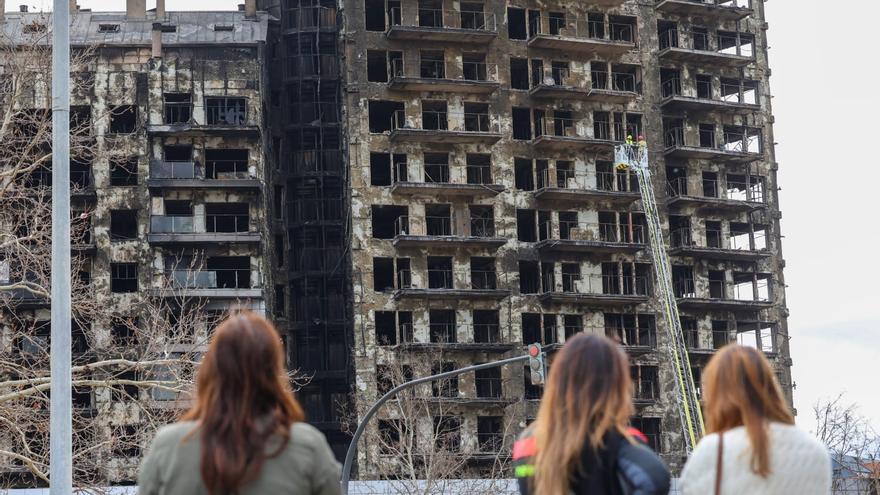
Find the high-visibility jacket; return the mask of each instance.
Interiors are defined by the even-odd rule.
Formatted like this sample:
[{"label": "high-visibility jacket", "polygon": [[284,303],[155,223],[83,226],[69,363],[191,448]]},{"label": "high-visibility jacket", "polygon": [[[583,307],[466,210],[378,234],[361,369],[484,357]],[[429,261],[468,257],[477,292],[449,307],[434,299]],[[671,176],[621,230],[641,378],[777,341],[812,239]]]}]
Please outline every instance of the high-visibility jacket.
[{"label": "high-visibility jacket", "polygon": [[[575,471],[571,480],[569,494],[574,495],[666,495],[670,487],[670,474],[668,469],[660,459],[647,445],[647,438],[638,429],[630,428],[628,432],[635,441],[632,442],[618,432],[612,431],[605,435],[603,447],[596,453],[586,442],[582,451],[580,466]],[[513,454],[515,475],[522,495],[541,495],[533,492],[532,482],[535,472],[534,460],[537,453],[537,442],[529,428],[514,444]]]}]

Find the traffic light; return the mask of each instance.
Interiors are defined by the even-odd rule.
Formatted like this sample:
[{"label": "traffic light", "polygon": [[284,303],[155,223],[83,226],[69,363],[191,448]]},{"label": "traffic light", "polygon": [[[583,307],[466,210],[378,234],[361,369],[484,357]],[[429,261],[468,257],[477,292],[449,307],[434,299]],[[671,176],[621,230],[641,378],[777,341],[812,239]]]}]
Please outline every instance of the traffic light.
[{"label": "traffic light", "polygon": [[529,344],[528,350],[529,358],[529,365],[531,377],[531,383],[534,385],[542,385],[545,381],[545,369],[544,354],[542,350],[541,345],[537,343]]}]

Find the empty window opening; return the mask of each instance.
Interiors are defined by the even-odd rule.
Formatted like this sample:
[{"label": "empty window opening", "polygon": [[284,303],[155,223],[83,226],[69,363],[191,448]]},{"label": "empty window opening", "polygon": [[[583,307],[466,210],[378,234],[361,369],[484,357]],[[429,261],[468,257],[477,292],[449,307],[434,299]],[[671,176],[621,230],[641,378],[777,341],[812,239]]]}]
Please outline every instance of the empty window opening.
[{"label": "empty window opening", "polygon": [[[465,53],[462,55],[463,65],[463,77],[465,80],[476,81],[486,81],[489,77],[488,68],[486,62],[486,54],[482,53]],[[496,77],[493,74],[493,79]]]},{"label": "empty window opening", "polygon": [[760,322],[741,325],[738,325],[737,344],[755,348],[765,353],[776,353],[774,325]]},{"label": "empty window opening", "polygon": [[502,451],[504,443],[503,417],[499,416],[477,416],[477,433],[478,451],[485,453],[498,453]]},{"label": "empty window opening", "polygon": [[648,400],[652,401],[657,399],[659,390],[658,368],[655,366],[646,366],[640,365],[638,366],[631,366],[631,376],[634,388],[634,399],[639,400]]},{"label": "empty window opening", "polygon": [[404,105],[402,102],[386,101],[370,101],[368,106],[369,118],[369,129],[371,133],[379,133],[389,131],[393,128],[397,128],[404,127],[404,121],[403,117],[404,109]]},{"label": "empty window opening", "polygon": [[661,89],[662,97],[667,98],[673,96],[681,95],[682,93],[681,77],[680,70],[668,68],[660,68],[661,78]]},{"label": "empty window opening", "polygon": [[137,263],[111,263],[111,292],[116,293],[128,293],[137,292]]},{"label": "empty window opening", "polygon": [[443,21],[442,0],[418,0],[418,25],[421,27],[444,27]]},{"label": "empty window opening", "polygon": [[515,58],[510,58],[510,72],[511,88],[514,89],[528,90],[530,88],[529,77],[528,63],[527,59]]},{"label": "empty window opening", "polygon": [[492,184],[491,161],[491,154],[476,154],[470,153],[466,155],[466,172],[468,184]]},{"label": "empty window opening", "polygon": [[228,233],[245,232],[249,232],[249,205],[246,203],[205,203],[206,223],[206,232],[224,232]]},{"label": "empty window opening", "polygon": [[538,35],[543,32],[541,18],[541,11],[537,10],[528,10],[528,35],[530,38]]},{"label": "empty window opening", "polygon": [[692,40],[692,46],[694,50],[705,51],[710,50],[710,46],[709,39],[708,29],[701,27],[693,27],[691,32]]},{"label": "empty window opening", "polygon": [[136,157],[118,161],[114,160],[110,160],[110,186],[136,186],[138,182],[137,166],[138,162]]},{"label": "empty window opening", "polygon": [[110,215],[111,216],[110,235],[111,241],[123,241],[136,239],[138,234],[137,221],[137,210],[111,210]]},{"label": "empty window opening", "polygon": [[207,179],[227,180],[232,179],[248,179],[251,177],[248,169],[249,153],[248,149],[205,149],[205,175]]},{"label": "empty window opening", "polygon": [[476,237],[495,237],[494,210],[492,206],[484,205],[469,205],[470,223],[470,235]]},{"label": "empty window opening", "polygon": [[518,209],[516,213],[517,225],[517,240],[524,242],[537,242],[536,215],[535,210],[525,209]]},{"label": "empty window opening", "polygon": [[673,266],[672,269],[673,283],[674,293],[677,298],[692,297],[696,297],[695,281],[694,280],[693,268],[689,266]]},{"label": "empty window opening", "polygon": [[225,125],[236,126],[245,124],[247,115],[246,110],[246,99],[241,97],[209,97],[205,99],[205,108],[208,125]]},{"label": "empty window opening", "polygon": [[503,396],[502,383],[501,368],[495,368],[483,369],[475,371],[476,396],[479,398],[499,398]]},{"label": "empty window opening", "polygon": [[[432,383],[432,395],[435,397],[439,397],[454,398],[458,397],[458,377],[451,377],[445,379],[434,381]],[[438,374],[455,370],[456,368],[455,364],[450,362],[439,362],[433,364],[431,368],[432,374]]]},{"label": "empty window opening", "polygon": [[452,217],[451,206],[447,204],[429,204],[425,206],[425,218],[426,234],[432,236],[448,236],[452,235]]},{"label": "empty window opening", "polygon": [[522,341],[524,345],[535,343],[542,343],[541,322],[541,315],[530,313],[521,313],[521,321]]},{"label": "empty window opening", "polygon": [[367,53],[367,63],[368,81],[373,82],[388,82],[388,56],[386,51],[368,50]]},{"label": "empty window opening", "polygon": [[714,124],[699,124],[699,146],[705,148],[716,148],[715,129]]},{"label": "empty window opening", "polygon": [[383,239],[392,239],[397,235],[404,235],[408,233],[408,208],[404,206],[382,205],[373,205],[371,211],[372,215],[372,232],[374,238]]},{"label": "empty window opening", "polygon": [[636,428],[640,431],[647,437],[649,446],[656,452],[661,452],[662,443],[661,442],[661,418],[652,418],[634,417],[631,421],[632,426]]},{"label": "empty window opening", "polygon": [[587,18],[587,33],[589,38],[598,39],[604,39],[606,30],[605,19],[604,14],[592,12],[594,13],[588,13]]},{"label": "empty window opening", "polygon": [[719,198],[719,193],[718,174],[714,172],[702,172],[702,184],[703,196],[713,198]]},{"label": "empty window opening", "polygon": [[163,147],[163,156],[165,162],[192,162],[193,149],[191,145],[167,145]]},{"label": "empty window opening", "polygon": [[386,28],[386,8],[384,0],[365,0],[364,10],[365,18],[365,29],[369,31],[385,32]]},{"label": "empty window opening", "polygon": [[639,66],[633,65],[615,64],[611,66],[611,74],[612,90],[619,91],[641,93],[641,74]]},{"label": "empty window opening", "polygon": [[500,335],[499,314],[498,310],[473,310],[474,342],[481,343],[497,343],[501,342]]},{"label": "empty window opening", "polygon": [[205,263],[208,273],[213,273],[216,278],[216,288],[251,288],[251,261],[249,256],[216,256],[207,258]]},{"label": "empty window opening", "polygon": [[487,103],[464,103],[464,120],[465,130],[471,132],[490,132],[490,126],[489,107]]},{"label": "empty window opening", "polygon": [[527,108],[518,108],[514,107],[512,110],[513,132],[513,139],[518,140],[529,140],[532,138],[531,127],[531,111]]},{"label": "empty window opening", "polygon": [[514,158],[515,178],[515,188],[526,191],[531,191],[535,189],[534,170],[534,166],[532,160],[527,158],[521,158],[518,157]]},{"label": "empty window opening", "polygon": [[286,250],[284,240],[284,236],[281,234],[275,234],[274,239],[274,251],[276,263],[276,266],[283,267],[285,263],[285,252]]},{"label": "empty window opening", "polygon": [[661,50],[669,48],[674,48],[679,46],[679,42],[678,27],[677,23],[668,21],[662,21],[658,21],[659,46]]},{"label": "empty window opening", "polygon": [[580,292],[581,268],[579,264],[575,263],[561,263],[562,289],[563,292]]},{"label": "empty window opening", "polygon": [[697,93],[697,97],[703,99],[713,99],[712,82],[712,77],[708,75],[695,75],[695,82]]},{"label": "empty window opening", "polygon": [[392,184],[391,161],[391,154],[387,153],[370,153],[370,169],[371,185],[376,186],[388,186]]},{"label": "empty window opening", "polygon": [[563,319],[565,339],[567,340],[570,338],[575,336],[583,331],[583,319],[582,315],[563,315]]},{"label": "empty window opening", "polygon": [[[540,275],[538,263],[534,261],[527,261],[519,260],[519,286],[521,294],[534,294],[539,293],[541,284],[540,283]],[[527,343],[534,342],[536,341],[523,341]]]},{"label": "empty window opening", "polygon": [[706,232],[706,246],[712,248],[723,248],[722,239],[722,226],[720,221],[712,221],[708,220],[705,222]]},{"label": "empty window opening", "polygon": [[461,27],[464,29],[486,29],[486,23],[483,3],[469,2],[462,2],[460,13]]},{"label": "empty window opening", "polygon": [[724,320],[714,320],[711,322],[712,330],[713,348],[718,350],[731,342],[728,321]]},{"label": "empty window opening", "polygon": [[635,31],[636,21],[634,17],[618,16],[609,16],[609,30],[610,38],[615,41],[634,42],[635,38]]},{"label": "empty window opening", "polygon": [[526,19],[525,9],[515,8],[511,7],[507,9],[508,27],[508,38],[514,40],[527,40]]},{"label": "empty window opening", "polygon": [[395,289],[394,276],[394,258],[386,258],[374,257],[373,262],[374,290],[379,292]]},{"label": "empty window opening", "polygon": [[441,101],[429,100],[427,101],[423,100],[421,103],[422,111],[422,128],[428,130],[448,130],[447,101]]},{"label": "empty window opening", "polygon": [[428,286],[431,289],[453,289],[453,261],[452,257],[438,256],[427,256]]},{"label": "empty window opening", "polygon": [[471,267],[471,280],[473,289],[482,290],[489,290],[497,288],[497,279],[495,262],[495,258],[487,257],[472,257],[470,261]]},{"label": "empty window opening", "polygon": [[435,444],[433,448],[441,452],[450,452],[454,453],[459,452],[461,445],[461,418],[456,416],[444,416],[440,417],[434,417],[434,432]]},{"label": "empty window opening", "polygon": [[412,312],[408,311],[401,311],[397,313],[398,323],[398,328],[401,342],[408,343],[413,342],[414,336]]},{"label": "empty window opening", "polygon": [[115,134],[129,134],[135,132],[137,125],[138,110],[136,106],[132,105],[121,105],[113,108],[110,113],[110,123],[109,132]]},{"label": "empty window opening", "polygon": [[376,341],[378,345],[396,345],[397,343],[396,319],[394,311],[375,311],[375,327]]},{"label": "empty window opening", "polygon": [[[397,258],[395,261],[396,266],[397,284],[397,288],[401,289],[412,288],[410,260],[409,258]],[[412,324],[410,318],[409,331],[411,335],[412,330]]]},{"label": "empty window opening", "polygon": [[450,183],[449,155],[445,153],[424,153],[424,181],[431,183]]},{"label": "empty window opening", "polygon": [[422,78],[437,79],[441,79],[445,78],[445,60],[443,51],[429,50],[420,51],[420,75]]},{"label": "empty window opening", "polygon": [[715,299],[721,299],[726,298],[725,283],[725,272],[722,270],[709,270],[707,275],[709,286],[709,297]]},{"label": "empty window opening", "polygon": [[441,310],[429,310],[429,335],[431,343],[453,343],[457,342],[456,329],[456,316],[454,310],[443,309]]},{"label": "empty window opening", "polygon": [[165,124],[189,123],[192,118],[192,95],[189,93],[164,93],[164,104]]}]

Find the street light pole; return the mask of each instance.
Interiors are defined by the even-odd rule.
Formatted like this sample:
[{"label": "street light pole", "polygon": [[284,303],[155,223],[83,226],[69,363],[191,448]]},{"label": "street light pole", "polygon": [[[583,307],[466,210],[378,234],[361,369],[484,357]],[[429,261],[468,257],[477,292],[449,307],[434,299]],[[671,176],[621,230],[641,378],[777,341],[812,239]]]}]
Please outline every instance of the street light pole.
[{"label": "street light pole", "polygon": [[72,491],[72,423],[71,400],[71,277],[70,225],[69,120],[70,45],[69,32],[69,0],[54,0],[53,6],[52,47],[52,216],[50,369],[51,377],[50,425],[50,495],[70,495]]}]

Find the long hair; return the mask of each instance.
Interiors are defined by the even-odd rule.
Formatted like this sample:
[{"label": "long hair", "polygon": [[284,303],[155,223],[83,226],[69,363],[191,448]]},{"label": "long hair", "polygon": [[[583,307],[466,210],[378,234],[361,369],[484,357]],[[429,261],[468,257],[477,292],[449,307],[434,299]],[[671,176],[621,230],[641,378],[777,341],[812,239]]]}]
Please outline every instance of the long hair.
[{"label": "long hair", "polygon": [[712,433],[723,432],[735,427],[744,426],[752,446],[751,469],[757,474],[765,478],[770,472],[769,435],[768,429],[769,422],[777,422],[794,425],[794,418],[785,401],[780,387],[768,361],[757,349],[732,344],[724,347],[711,359],[703,374],[704,397],[707,432]]},{"label": "long hair", "polygon": [[603,439],[609,431],[615,430],[628,439],[627,426],[633,411],[631,394],[632,386],[627,356],[614,342],[603,336],[581,334],[569,340],[553,361],[534,428],[537,445],[535,485],[534,492],[543,495],[566,495],[575,471],[578,467],[585,444],[597,452],[603,445]]},{"label": "long hair", "polygon": [[[285,370],[283,347],[277,330],[266,319],[251,312],[242,312],[229,317],[216,329],[198,371],[195,404],[182,418],[198,422],[202,444],[201,475],[207,490],[213,495],[224,495],[235,492],[258,474],[265,459],[275,456],[286,446],[290,436],[290,425],[304,419],[303,410],[293,396]],[[281,438],[279,448],[273,452],[267,452],[266,445],[270,438]]]}]

